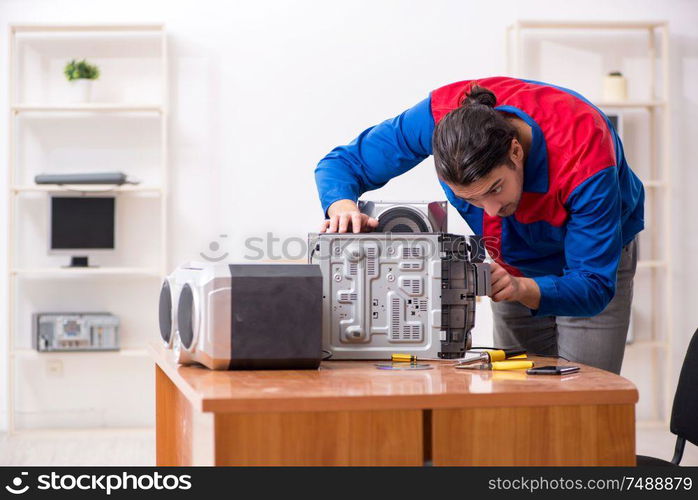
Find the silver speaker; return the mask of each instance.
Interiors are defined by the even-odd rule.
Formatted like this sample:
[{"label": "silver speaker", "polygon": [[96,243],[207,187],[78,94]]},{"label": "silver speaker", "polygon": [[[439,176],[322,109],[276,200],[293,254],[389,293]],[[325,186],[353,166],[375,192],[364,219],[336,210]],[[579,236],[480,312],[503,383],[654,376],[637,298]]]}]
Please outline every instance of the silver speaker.
[{"label": "silver speaker", "polygon": [[159,325],[161,340],[167,348],[173,348],[173,344],[178,334],[177,317],[176,312],[180,294],[185,283],[199,271],[204,265],[203,263],[189,262],[182,265],[164,279],[161,289],[159,299]]},{"label": "silver speaker", "polygon": [[375,218],[380,222],[376,232],[408,233],[447,233],[447,201],[390,202],[384,201],[365,201],[359,200],[358,205],[361,212]]},{"label": "silver speaker", "polygon": [[[319,266],[298,264],[254,264],[201,263],[178,269],[167,278],[161,292],[161,335],[164,341],[168,331],[175,358],[181,364],[199,363],[211,369],[289,369],[318,368],[321,356],[322,300],[322,274]],[[173,283],[177,286],[178,299],[172,300]]]}]

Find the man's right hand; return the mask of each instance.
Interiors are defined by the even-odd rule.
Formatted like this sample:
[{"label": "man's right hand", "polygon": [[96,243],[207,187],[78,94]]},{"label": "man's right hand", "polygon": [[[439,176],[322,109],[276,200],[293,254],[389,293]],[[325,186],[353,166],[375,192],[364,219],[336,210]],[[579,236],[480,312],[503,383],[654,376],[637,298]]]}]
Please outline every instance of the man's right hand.
[{"label": "man's right hand", "polygon": [[360,212],[356,203],[351,200],[346,199],[336,201],[329,207],[328,212],[330,219],[323,221],[320,230],[321,234],[325,232],[332,233],[344,233],[349,232],[350,227],[353,233],[369,232],[378,227],[378,220]]}]

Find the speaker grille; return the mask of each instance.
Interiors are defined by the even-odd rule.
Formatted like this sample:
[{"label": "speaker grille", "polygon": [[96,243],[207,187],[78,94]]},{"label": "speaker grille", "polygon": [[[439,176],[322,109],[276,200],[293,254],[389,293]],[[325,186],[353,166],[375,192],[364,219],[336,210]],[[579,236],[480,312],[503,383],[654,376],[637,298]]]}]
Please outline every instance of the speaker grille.
[{"label": "speaker grille", "polygon": [[191,287],[187,284],[185,284],[180,294],[178,305],[178,324],[179,336],[182,344],[186,349],[190,349],[192,345],[194,333],[193,330],[193,295]]},{"label": "speaker grille", "polygon": [[406,207],[397,207],[386,210],[378,217],[379,223],[377,231],[382,232],[407,233],[412,233],[429,232],[430,230],[422,215],[413,209]]},{"label": "speaker grille", "polygon": [[159,300],[159,326],[162,339],[167,343],[170,341],[172,325],[172,298],[170,286],[168,281],[164,281],[161,290]]}]

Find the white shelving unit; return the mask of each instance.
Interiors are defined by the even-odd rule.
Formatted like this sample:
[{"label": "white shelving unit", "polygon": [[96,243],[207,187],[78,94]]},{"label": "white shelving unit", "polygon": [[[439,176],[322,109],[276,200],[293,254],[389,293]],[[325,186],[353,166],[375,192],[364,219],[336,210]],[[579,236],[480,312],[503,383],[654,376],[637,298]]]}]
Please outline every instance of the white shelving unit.
[{"label": "white shelving unit", "polygon": [[[146,345],[152,332],[139,336],[137,347],[130,346],[117,351],[96,352],[41,353],[16,345],[17,334],[29,336],[31,332],[18,332],[18,283],[28,279],[51,283],[63,283],[55,280],[98,280],[81,282],[91,284],[98,283],[102,286],[114,286],[110,280],[120,277],[147,281],[136,281],[136,287],[148,282],[148,287],[157,287],[168,269],[167,258],[168,132],[167,128],[168,78],[167,38],[164,25],[125,24],[121,25],[10,25],[8,36],[9,60],[8,64],[9,86],[8,125],[9,140],[8,161],[9,210],[8,251],[8,330],[7,389],[8,429],[10,433],[16,432],[17,360],[64,359],[70,361],[89,358],[123,360],[147,357]],[[18,261],[23,251],[19,248],[18,221],[23,215],[20,200],[27,196],[45,196],[54,193],[108,193],[120,197],[158,197],[159,216],[157,229],[153,229],[152,234],[158,236],[157,262],[147,266],[109,265],[104,267],[72,268],[53,267]],[[22,124],[18,119],[25,115],[49,117],[53,120],[72,119],[77,115],[82,119],[98,119],[106,114],[129,116],[136,121],[143,113],[159,121],[158,141],[159,165],[154,166],[158,182],[151,182],[141,185],[32,185],[25,179],[17,181],[23,165],[18,159],[17,143]],[[55,45],[68,42],[95,52],[95,39],[105,43],[113,43],[111,36],[118,41],[136,44],[145,38],[157,54],[155,68],[145,62],[141,67],[146,71],[159,72],[160,81],[151,85],[154,102],[134,102],[129,98],[83,103],[60,102],[49,98],[27,100],[24,84],[37,82],[26,82],[26,69],[21,64],[18,50],[27,36],[31,42],[51,53],[52,63],[56,63]],[[45,63],[38,68],[55,78],[56,68]],[[130,65],[140,55],[129,52],[124,57]],[[76,302],[74,311],[82,310],[80,304]],[[31,165],[38,169],[44,169],[47,165]],[[123,168],[129,174],[139,174],[128,170],[128,165]],[[92,373],[83,373],[83,377],[92,377]],[[128,89],[123,86],[118,89],[127,93]],[[119,377],[117,373],[110,373],[111,378]],[[111,53],[104,57],[113,58],[115,54]],[[113,72],[119,73],[123,65]]]},{"label": "white shelving unit", "polygon": [[[647,114],[649,133],[649,175],[643,182],[646,192],[645,212],[653,223],[644,230],[649,233],[649,245],[641,245],[638,271],[650,273],[650,290],[635,290],[635,299],[641,293],[649,293],[651,302],[650,330],[648,339],[634,340],[627,349],[638,349],[647,348],[652,361],[648,365],[652,369],[653,391],[653,419],[645,420],[646,424],[666,424],[670,414],[670,407],[674,392],[670,359],[672,346],[673,326],[671,308],[673,301],[671,246],[672,227],[670,199],[671,187],[670,129],[669,27],[667,22],[621,22],[520,20],[507,28],[505,48],[508,74],[517,77],[530,78],[524,47],[524,34],[535,34],[539,36],[543,33],[569,34],[582,32],[597,33],[601,31],[610,31],[638,36],[646,35],[647,78],[646,82],[647,98],[615,102],[598,100],[593,103],[602,110],[644,110]],[[660,249],[660,241],[665,243]],[[644,257],[649,252],[651,258]]]}]

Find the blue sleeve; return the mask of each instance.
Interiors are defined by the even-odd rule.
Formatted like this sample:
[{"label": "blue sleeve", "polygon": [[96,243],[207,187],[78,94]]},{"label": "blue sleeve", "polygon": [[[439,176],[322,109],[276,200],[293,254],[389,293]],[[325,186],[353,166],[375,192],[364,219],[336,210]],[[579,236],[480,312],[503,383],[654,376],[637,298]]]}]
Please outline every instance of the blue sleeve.
[{"label": "blue sleeve", "polygon": [[545,276],[534,278],[541,291],[540,307],[533,314],[540,316],[593,316],[603,311],[615,294],[616,274],[622,249],[621,232],[621,200],[617,167],[609,167],[592,176],[577,187],[568,198],[567,205],[570,214],[566,229],[565,246],[566,265],[562,276]]},{"label": "blue sleeve", "polygon": [[337,147],[321,160],[315,170],[315,178],[322,206],[325,213],[331,204],[342,199],[350,199],[356,201],[364,192],[382,187],[392,178],[407,172],[431,154],[432,150],[431,142],[434,126],[430,97],[394,118],[385,121],[364,131],[348,145]]}]

